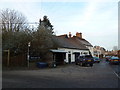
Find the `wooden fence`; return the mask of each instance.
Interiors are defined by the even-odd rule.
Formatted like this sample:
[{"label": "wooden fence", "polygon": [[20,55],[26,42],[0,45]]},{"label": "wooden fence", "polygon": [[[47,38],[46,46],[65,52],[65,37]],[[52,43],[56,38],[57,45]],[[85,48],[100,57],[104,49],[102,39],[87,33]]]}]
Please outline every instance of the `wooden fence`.
[{"label": "wooden fence", "polygon": [[[9,64],[10,68],[12,66],[27,66],[27,55],[23,54],[21,55],[13,56],[9,58]],[[7,55],[3,55],[2,58],[2,65],[4,66],[8,66],[8,56]]]}]

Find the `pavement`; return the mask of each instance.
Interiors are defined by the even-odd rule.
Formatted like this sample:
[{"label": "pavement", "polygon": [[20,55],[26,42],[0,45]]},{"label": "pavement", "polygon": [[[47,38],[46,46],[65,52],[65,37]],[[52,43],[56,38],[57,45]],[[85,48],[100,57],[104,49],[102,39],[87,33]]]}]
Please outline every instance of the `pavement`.
[{"label": "pavement", "polygon": [[119,82],[119,77],[118,73],[115,73],[115,66],[114,68],[111,66],[104,60],[103,59],[100,63],[96,63],[92,66],[94,67],[84,67],[77,65],[73,64],[69,64],[61,66],[59,66],[56,68],[50,68],[34,70],[10,70],[12,71],[6,70],[8,71],[3,71],[2,76],[3,74],[2,81],[2,88],[118,88],[120,83]]}]

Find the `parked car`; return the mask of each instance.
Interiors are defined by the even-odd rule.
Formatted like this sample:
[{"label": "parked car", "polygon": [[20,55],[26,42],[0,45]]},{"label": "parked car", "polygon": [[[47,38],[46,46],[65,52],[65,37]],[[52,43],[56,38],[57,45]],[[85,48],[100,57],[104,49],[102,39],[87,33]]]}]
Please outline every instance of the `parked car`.
[{"label": "parked car", "polygon": [[120,64],[120,58],[115,56],[114,56],[110,58],[109,61],[110,64]]},{"label": "parked car", "polygon": [[93,57],[94,61],[94,63],[100,63],[100,58],[98,57]]},{"label": "parked car", "polygon": [[111,57],[112,56],[107,56],[105,57],[106,61],[110,61],[109,60]]},{"label": "parked car", "polygon": [[75,62],[77,66],[78,65],[87,66],[88,65],[92,67],[94,62],[93,57],[90,55],[87,55],[83,56],[79,56],[76,60]]}]

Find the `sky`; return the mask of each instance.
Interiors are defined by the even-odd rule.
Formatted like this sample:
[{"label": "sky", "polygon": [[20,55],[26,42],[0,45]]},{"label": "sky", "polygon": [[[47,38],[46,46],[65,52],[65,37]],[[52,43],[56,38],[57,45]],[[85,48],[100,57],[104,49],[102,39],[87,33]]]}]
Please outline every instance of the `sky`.
[{"label": "sky", "polygon": [[2,10],[8,8],[16,10],[24,14],[27,18],[28,22],[32,23],[39,22],[40,17],[42,19],[44,15],[47,15],[51,23],[54,27],[54,32],[55,30],[56,35],[69,34],[70,31],[72,35],[74,35],[77,33],[75,32],[81,32],[83,36],[83,38],[90,42],[93,46],[97,45],[98,46],[104,47],[107,50],[112,50],[114,46],[118,46],[118,0],[23,0],[25,1],[19,0],[1,0],[0,3],[0,10]]}]

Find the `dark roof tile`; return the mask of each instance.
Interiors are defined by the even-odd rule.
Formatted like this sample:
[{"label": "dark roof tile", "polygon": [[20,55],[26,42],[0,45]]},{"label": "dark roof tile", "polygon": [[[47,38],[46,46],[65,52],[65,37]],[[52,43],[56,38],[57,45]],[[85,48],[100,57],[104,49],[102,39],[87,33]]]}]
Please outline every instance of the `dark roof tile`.
[{"label": "dark roof tile", "polygon": [[88,48],[86,48],[86,46],[82,44],[79,40],[80,39],[74,38],[76,37],[68,38],[67,35],[62,35],[60,36],[56,36],[56,42],[58,43],[59,47],[65,48],[78,49],[84,50],[88,50]]}]

